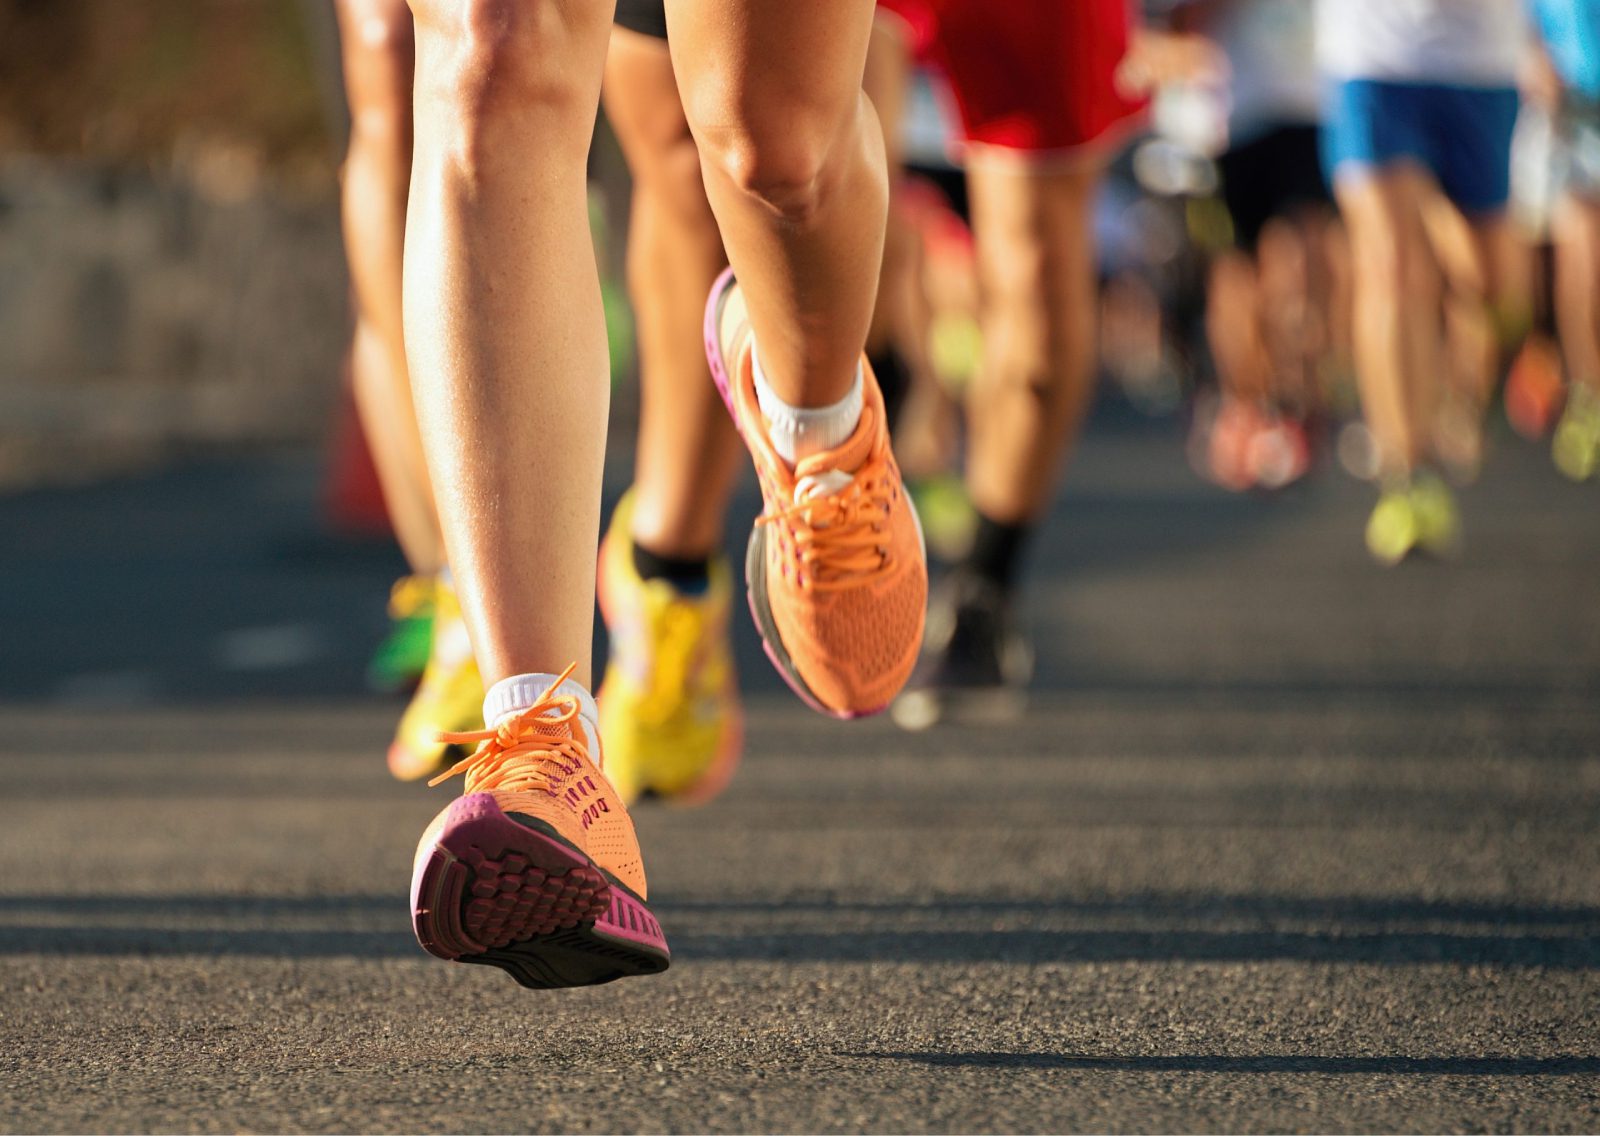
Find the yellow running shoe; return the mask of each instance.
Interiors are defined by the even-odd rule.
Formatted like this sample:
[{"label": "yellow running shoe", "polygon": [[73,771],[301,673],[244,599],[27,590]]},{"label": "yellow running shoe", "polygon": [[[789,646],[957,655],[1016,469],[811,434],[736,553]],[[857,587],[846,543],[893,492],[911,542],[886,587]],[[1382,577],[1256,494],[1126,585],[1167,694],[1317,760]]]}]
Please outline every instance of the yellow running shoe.
[{"label": "yellow running shoe", "polygon": [[1563,474],[1575,481],[1584,481],[1600,473],[1600,393],[1587,386],[1575,383],[1571,389],[1565,411],[1556,429],[1552,444],[1552,453],[1555,464]]},{"label": "yellow running shoe", "polygon": [[1458,550],[1460,541],[1460,518],[1454,495],[1442,479],[1425,471],[1408,482],[1392,486],[1384,491],[1369,520],[1366,531],[1366,543],[1373,557],[1386,566],[1394,566],[1414,553],[1424,553],[1438,557],[1450,557]]},{"label": "yellow running shoe", "polygon": [[403,715],[387,757],[389,769],[397,779],[409,781],[430,777],[465,755],[438,736],[443,732],[460,732],[480,726],[484,686],[471,650],[459,602],[452,588],[440,581],[436,589],[432,648],[419,685]]},{"label": "yellow running shoe", "polygon": [[1433,556],[1450,557],[1458,551],[1460,540],[1460,525],[1459,512],[1453,493],[1443,480],[1436,475],[1425,473],[1415,479],[1409,492],[1416,525],[1417,546]]},{"label": "yellow running shoe", "polygon": [[606,739],[606,773],[626,803],[649,791],[683,804],[703,804],[723,790],[741,758],[743,728],[729,629],[732,590],[729,567],[720,557],[711,562],[709,587],[703,595],[684,595],[666,581],[641,579],[634,565],[631,532],[633,497],[631,491],[617,506],[600,551],[598,598],[610,639],[610,658],[598,698],[601,731]]},{"label": "yellow running shoe", "polygon": [[392,628],[372,657],[367,670],[368,684],[375,690],[386,693],[407,689],[419,682],[430,655],[433,629],[435,594],[441,582],[434,575],[409,575],[398,580],[393,586],[388,608]]},{"label": "yellow running shoe", "polygon": [[1404,485],[1385,489],[1369,518],[1365,533],[1367,547],[1372,556],[1382,565],[1391,566],[1399,564],[1416,548],[1418,541],[1418,523],[1409,488]]}]

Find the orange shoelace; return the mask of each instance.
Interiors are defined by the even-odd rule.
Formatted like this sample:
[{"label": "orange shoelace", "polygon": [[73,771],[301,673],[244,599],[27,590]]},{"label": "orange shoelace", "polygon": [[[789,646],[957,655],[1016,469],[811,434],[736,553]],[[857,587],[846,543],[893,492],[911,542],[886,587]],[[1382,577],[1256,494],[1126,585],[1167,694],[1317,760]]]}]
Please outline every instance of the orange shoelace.
[{"label": "orange shoelace", "polygon": [[889,520],[893,483],[886,454],[874,453],[863,467],[854,474],[849,485],[834,492],[801,497],[794,505],[760,516],[758,524],[781,523],[793,549],[800,586],[825,591],[856,586],[886,572],[889,562],[885,528]]},{"label": "orange shoelace", "polygon": [[459,774],[465,774],[464,791],[469,794],[486,790],[555,792],[560,780],[590,759],[585,744],[574,736],[554,736],[547,731],[552,727],[572,727],[579,714],[579,701],[573,696],[554,693],[575,669],[576,663],[568,666],[544,695],[525,710],[504,719],[498,727],[477,731],[439,733],[438,740],[450,744],[481,744],[475,752],[428,782],[431,788]]}]

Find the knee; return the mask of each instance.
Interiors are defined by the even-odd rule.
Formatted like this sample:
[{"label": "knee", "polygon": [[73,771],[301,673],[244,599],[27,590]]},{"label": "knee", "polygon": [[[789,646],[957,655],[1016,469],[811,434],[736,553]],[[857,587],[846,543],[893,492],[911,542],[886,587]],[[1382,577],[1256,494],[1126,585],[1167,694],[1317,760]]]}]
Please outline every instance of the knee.
[{"label": "knee", "polygon": [[696,120],[702,124],[696,133],[703,159],[733,186],[787,220],[804,224],[822,208],[835,187],[841,145],[847,136],[848,121],[841,116],[803,107],[773,105],[741,106],[728,115],[702,108]]},{"label": "knee", "polygon": [[425,54],[424,70],[418,73],[418,97],[442,104],[456,137],[457,158],[470,167],[477,165],[505,124],[513,121],[521,128],[527,115],[541,115],[549,147],[578,146],[586,152],[593,121],[595,79],[573,63],[587,28],[577,25],[587,18],[582,6],[561,6],[539,0],[413,0],[418,23],[439,35],[442,49]]},{"label": "knee", "polygon": [[1396,235],[1390,232],[1358,234],[1352,242],[1352,260],[1356,288],[1361,295],[1375,298],[1386,304],[1391,303],[1404,291],[1408,275],[1414,271],[1415,257],[1409,256]]},{"label": "knee", "polygon": [[1018,250],[1013,255],[985,257],[981,278],[984,330],[988,359],[985,369],[991,388],[1010,387],[1028,390],[1035,398],[1048,399],[1052,389],[1052,359],[1059,330],[1051,318],[1047,291],[1049,279],[1043,256],[1036,250]]},{"label": "knee", "polygon": [[346,82],[351,115],[352,145],[366,144],[386,152],[398,153],[404,151],[409,158],[412,88],[415,58],[412,16],[403,2],[351,4],[345,31]]},{"label": "knee", "polygon": [[1263,227],[1258,246],[1258,257],[1264,289],[1270,292],[1303,292],[1307,268],[1307,249],[1299,229],[1290,221],[1283,218],[1274,218]]},{"label": "knee", "polygon": [[698,150],[681,117],[674,127],[670,120],[634,128],[624,136],[622,130],[618,132],[633,181],[635,193],[647,194],[653,202],[675,216],[698,219],[710,216]]},{"label": "knee", "polygon": [[1257,278],[1255,267],[1246,256],[1238,252],[1228,252],[1218,257],[1211,265],[1208,290],[1212,309],[1232,314],[1254,306]]},{"label": "knee", "polygon": [[667,208],[683,222],[715,230],[715,221],[708,202],[698,153],[692,139],[686,134],[664,146],[658,155],[659,159],[648,179],[648,184]]}]

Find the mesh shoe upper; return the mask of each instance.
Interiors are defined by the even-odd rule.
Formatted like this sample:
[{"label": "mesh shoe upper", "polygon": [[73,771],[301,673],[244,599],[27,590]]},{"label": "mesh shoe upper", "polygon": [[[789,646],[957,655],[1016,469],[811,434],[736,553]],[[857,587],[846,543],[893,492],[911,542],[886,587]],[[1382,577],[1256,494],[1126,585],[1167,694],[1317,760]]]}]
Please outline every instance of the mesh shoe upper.
[{"label": "mesh shoe upper", "polygon": [[890,448],[881,395],[869,371],[865,374],[863,414],[852,437],[836,449],[807,457],[791,469],[767,441],[756,401],[749,352],[744,350],[734,372],[733,400],[759,475],[765,502],[765,590],[778,635],[800,678],[825,708],[858,713],[885,707],[910,675],[921,642],[927,591],[925,554],[917,521]]},{"label": "mesh shoe upper", "polygon": [[[539,820],[641,898],[646,898],[645,874],[633,823],[621,798],[590,753],[591,742],[575,698],[548,693],[531,707],[504,720],[494,729],[443,735],[450,744],[480,743],[475,752],[429,782],[433,786],[454,775],[465,774],[465,793],[489,793],[503,812]],[[570,667],[557,684],[572,672]]]}]

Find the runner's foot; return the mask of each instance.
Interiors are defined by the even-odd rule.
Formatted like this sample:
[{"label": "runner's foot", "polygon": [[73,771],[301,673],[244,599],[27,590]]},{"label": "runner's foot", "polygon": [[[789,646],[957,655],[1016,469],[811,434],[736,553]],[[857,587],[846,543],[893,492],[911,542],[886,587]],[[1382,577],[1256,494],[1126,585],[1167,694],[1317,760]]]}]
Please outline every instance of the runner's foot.
[{"label": "runner's foot", "polygon": [[1438,476],[1424,472],[1411,480],[1386,488],[1368,521],[1366,539],[1368,550],[1378,562],[1391,567],[1418,552],[1443,557],[1453,555],[1460,542],[1459,512],[1452,491]]},{"label": "runner's foot", "polygon": [[896,699],[891,712],[895,723],[908,730],[922,730],[942,721],[1003,721],[1017,719],[1026,708],[1026,693],[1034,668],[1033,650],[1014,625],[1011,597],[995,583],[968,572],[956,571],[942,584],[929,610],[927,643],[907,690]]},{"label": "runner's foot", "polygon": [[388,609],[391,625],[390,632],[376,649],[367,669],[368,683],[374,690],[385,693],[403,690],[417,683],[425,670],[431,648],[437,578],[430,575],[412,575],[400,578],[392,588]]},{"label": "runner's foot", "polygon": [[484,688],[472,653],[460,607],[453,589],[441,582],[436,587],[434,625],[431,653],[419,685],[401,719],[387,757],[389,769],[397,779],[411,781],[431,776],[463,754],[439,738],[441,732],[468,730],[479,725]]},{"label": "runner's foot", "polygon": [[571,668],[535,704],[502,720],[495,729],[449,735],[454,744],[481,743],[476,751],[431,782],[464,773],[466,794],[439,814],[421,837],[415,861],[412,888],[413,929],[421,946],[439,958],[501,967],[526,988],[548,988],[589,985],[666,970],[671,958],[661,927],[646,906],[646,881],[633,824],[622,801],[589,752],[600,745],[575,696],[559,694]]},{"label": "runner's foot", "polygon": [[1588,386],[1574,384],[1569,394],[1566,409],[1556,429],[1552,444],[1553,459],[1561,472],[1575,481],[1586,481],[1600,471],[1600,394]]},{"label": "runner's foot", "polygon": [[631,492],[618,504],[600,552],[598,599],[610,637],[610,658],[599,694],[600,728],[607,741],[607,773],[625,803],[648,791],[684,804],[704,803],[724,789],[739,761],[742,744],[742,720],[729,632],[732,588],[728,564],[720,557],[712,560],[703,594],[685,594],[666,579],[644,579],[635,565],[632,531],[633,497]]},{"label": "runner's foot", "polygon": [[768,655],[791,686],[814,708],[842,719],[883,711],[903,686],[914,665],[922,638],[927,592],[926,556],[918,523],[889,446],[881,396],[870,371],[863,362],[864,410],[853,434],[837,448],[805,457],[792,467],[772,447],[755,393],[750,334],[742,293],[729,270],[714,285],[707,306],[704,340],[714,379],[752,455],[762,489],[764,510],[751,536],[746,563],[749,602]]}]

